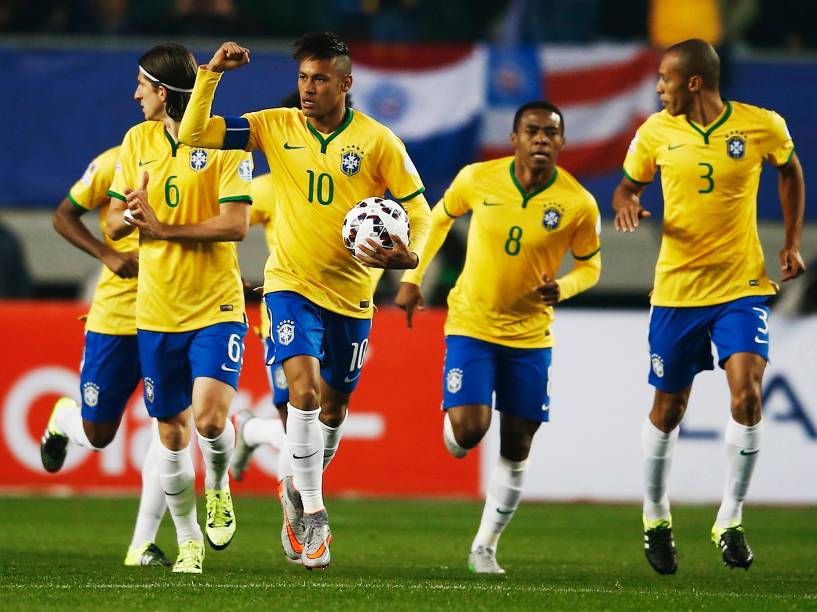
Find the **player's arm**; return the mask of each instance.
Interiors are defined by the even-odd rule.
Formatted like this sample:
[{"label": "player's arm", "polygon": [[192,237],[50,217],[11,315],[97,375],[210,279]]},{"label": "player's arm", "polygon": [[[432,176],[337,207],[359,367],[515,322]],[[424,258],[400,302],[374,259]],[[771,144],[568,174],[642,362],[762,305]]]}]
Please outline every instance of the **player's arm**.
[{"label": "player's arm", "polygon": [[131,215],[129,211],[125,200],[121,199],[125,197],[134,190],[127,188],[122,195],[109,193],[111,199],[106,218],[106,233],[112,240],[116,241],[121,239],[132,233],[136,228]]},{"label": "player's arm", "polygon": [[545,304],[551,306],[564,301],[596,285],[600,277],[601,269],[601,254],[597,252],[586,258],[575,258],[574,265],[571,271],[559,279],[552,279],[546,273],[542,277],[542,282],[535,290],[541,295]]},{"label": "player's arm", "polygon": [[779,194],[783,216],[784,228],[784,246],[779,255],[783,282],[800,276],[805,270],[805,265],[800,252],[800,245],[802,233],[805,202],[805,191],[803,169],[796,154],[792,154],[791,158],[785,165],[778,167],[779,177]]},{"label": "player's arm", "polygon": [[427,201],[421,192],[411,197],[411,202],[404,200],[400,201],[407,213],[411,230],[411,245],[404,244],[399,236],[391,235],[394,246],[390,249],[382,248],[374,239],[368,239],[368,245],[360,245],[360,253],[355,257],[367,267],[389,269],[413,269],[417,267],[419,262],[419,255],[417,251],[421,250],[427,239],[431,213]]},{"label": "player's arm", "polygon": [[416,268],[409,270],[404,274],[395,299],[395,305],[406,311],[407,325],[411,329],[413,314],[415,309],[423,310],[424,306],[423,296],[420,287],[422,280],[429,265],[443,244],[456,218],[458,218],[449,214],[445,206],[444,198],[431,210],[430,219],[430,230],[423,247],[419,254],[419,262]]},{"label": "player's arm", "polygon": [[106,244],[94,237],[80,218],[88,211],[66,196],[57,208],[52,218],[53,228],[71,244],[99,260],[121,278],[134,278],[138,272],[138,252],[121,253],[111,248]]},{"label": "player's arm", "polygon": [[232,70],[249,63],[249,50],[231,42],[225,42],[215,53],[208,64],[199,68],[192,94],[180,124],[178,137],[181,142],[189,146],[216,149],[235,149],[250,150],[250,123],[245,117],[229,117],[211,116],[211,108],[216,89],[222,74],[225,70]]},{"label": "player's arm", "polygon": [[613,193],[612,206],[615,215],[614,224],[617,231],[633,232],[637,229],[640,220],[651,216],[650,212],[641,206],[640,197],[647,184],[638,182],[624,175]]}]

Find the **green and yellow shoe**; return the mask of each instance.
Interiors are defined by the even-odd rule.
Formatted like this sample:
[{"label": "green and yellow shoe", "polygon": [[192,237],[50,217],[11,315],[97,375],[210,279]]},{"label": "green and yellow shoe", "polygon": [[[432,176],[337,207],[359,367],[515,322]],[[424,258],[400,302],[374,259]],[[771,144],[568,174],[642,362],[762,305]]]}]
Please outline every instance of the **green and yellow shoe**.
[{"label": "green and yellow shoe", "polygon": [[40,448],[41,461],[44,468],[47,472],[54,473],[58,472],[63,466],[67,453],[68,438],[64,433],[59,430],[56,424],[56,417],[59,411],[69,408],[77,408],[76,401],[66,397],[61,397],[54,405],[47,426],[41,439]]},{"label": "green and yellow shoe", "polygon": [[642,517],[644,526],[644,546],[646,559],[651,567],[658,573],[664,575],[671,575],[677,572],[677,553],[672,532],[672,522],[671,517],[648,521],[646,517]]},{"label": "green and yellow shoe", "polygon": [[175,563],[172,570],[173,573],[202,574],[203,560],[205,555],[205,551],[203,542],[198,540],[188,540],[179,544],[179,552]]},{"label": "green and yellow shoe", "polygon": [[216,550],[221,550],[227,547],[232,540],[236,529],[236,523],[233,505],[229,489],[222,490],[205,490],[207,515],[206,524],[206,536],[212,548]]},{"label": "green and yellow shoe", "polygon": [[173,564],[156,544],[152,542],[147,542],[142,545],[137,547],[129,547],[124,561],[124,565],[130,567],[148,566],[171,567]]},{"label": "green and yellow shoe", "polygon": [[713,526],[711,533],[711,540],[722,553],[723,564],[733,569],[737,567],[748,570],[753,561],[753,553],[746,540],[745,531],[741,523],[736,523],[726,528]]}]

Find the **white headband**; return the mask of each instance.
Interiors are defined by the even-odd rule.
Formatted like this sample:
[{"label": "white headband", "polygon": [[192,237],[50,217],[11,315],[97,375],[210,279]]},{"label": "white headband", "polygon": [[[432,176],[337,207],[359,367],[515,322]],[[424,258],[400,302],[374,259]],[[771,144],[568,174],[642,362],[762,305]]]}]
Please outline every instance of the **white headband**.
[{"label": "white headband", "polygon": [[188,89],[175,87],[162,82],[161,80],[156,78],[152,75],[139,64],[139,69],[142,74],[149,79],[163,86],[172,91],[183,93],[192,93],[193,89],[191,88]]}]

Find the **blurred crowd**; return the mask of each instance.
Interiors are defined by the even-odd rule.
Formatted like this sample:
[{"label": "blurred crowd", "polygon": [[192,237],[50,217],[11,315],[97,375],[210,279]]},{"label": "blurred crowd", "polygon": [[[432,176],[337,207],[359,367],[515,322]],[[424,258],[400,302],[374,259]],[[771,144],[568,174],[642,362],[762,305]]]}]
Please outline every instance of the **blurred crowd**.
[{"label": "blurred crowd", "polygon": [[152,35],[183,35],[290,38],[308,30],[333,30],[349,40],[416,42],[462,42],[479,40],[508,43],[582,43],[600,40],[648,40],[662,48],[680,36],[704,38],[721,48],[741,43],[754,48],[770,48],[793,51],[817,47],[817,3],[812,0],[445,0],[302,0],[293,3],[267,0],[37,0],[4,0],[0,5],[0,32],[13,33]]}]

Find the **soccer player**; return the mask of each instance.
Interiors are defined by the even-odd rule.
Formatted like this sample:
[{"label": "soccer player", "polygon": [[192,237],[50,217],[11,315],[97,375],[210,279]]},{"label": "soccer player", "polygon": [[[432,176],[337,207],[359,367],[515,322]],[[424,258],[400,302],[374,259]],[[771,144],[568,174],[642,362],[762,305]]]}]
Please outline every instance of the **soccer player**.
[{"label": "soccer player", "polygon": [[[345,98],[352,85],[351,60],[346,44],[331,33],[309,33],[295,42],[292,55],[298,62],[298,85],[302,109],[270,109],[235,117],[209,116],[212,101],[221,73],[249,63],[249,51],[232,42],[222,44],[208,64],[199,68],[193,95],[181,125],[180,140],[193,146],[264,151],[271,169],[277,205],[274,233],[275,248],[265,269],[265,301],[272,315],[271,336],[275,345],[275,363],[282,363],[289,386],[286,441],[292,461],[293,477],[284,480],[285,526],[292,536],[281,541],[289,558],[300,559],[308,570],[329,565],[331,533],[322,493],[323,451],[337,447],[349,399],[360,377],[373,312],[371,280],[366,265],[387,268],[413,268],[428,232],[429,207],[423,195],[424,188],[404,146],[390,130],[364,114],[346,107]],[[374,247],[366,264],[354,259],[345,249],[339,236],[345,215],[359,200],[384,193],[386,189],[406,207],[412,227],[412,252],[399,239],[393,249]]]},{"label": "soccer player", "polygon": [[[461,170],[432,212],[432,229],[417,268],[405,273],[395,303],[406,311],[408,327],[412,326],[413,313],[423,302],[420,286],[424,273],[457,218],[472,212],[464,267],[448,298],[448,314],[445,326],[446,357],[444,367],[443,442],[454,457],[462,458],[483,439],[492,419],[492,402],[500,414],[500,456],[489,483],[480,526],[471,546],[468,565],[474,573],[504,574],[495,557],[498,540],[519,504],[530,445],[541,423],[549,421],[549,371],[554,340],[550,328],[555,305],[595,285],[600,275],[600,218],[595,199],[566,171],[555,164],[565,141],[563,116],[559,109],[547,101],[530,101],[515,112],[510,140],[514,156],[470,165]],[[575,260],[571,272],[556,279],[561,260],[569,250]]]},{"label": "soccer player", "polygon": [[[119,154],[119,147],[114,147],[100,154],[90,163],[82,177],[72,187],[55,212],[53,222],[55,229],[73,245],[100,260],[103,267],[85,323],[85,347],[80,371],[81,411],[72,398],[63,397],[56,402],[41,442],[41,457],[44,468],[50,472],[59,472],[64,462],[69,442],[95,451],[107,447],[114,438],[127,402],[140,382],[140,373],[135,316],[138,263],[138,233],[116,243],[105,237],[104,241],[97,240],[80,219],[87,211],[99,208],[100,227],[104,236],[106,216],[110,200],[107,194]],[[142,493],[132,540],[125,558],[125,566],[170,566],[170,562],[154,541],[166,507],[165,498],[159,483],[157,460],[157,439],[154,432],[142,468]]]},{"label": "soccer player", "polygon": [[777,167],[786,241],[780,255],[782,282],[800,276],[805,269],[799,250],[804,210],[804,183],[802,169],[783,118],[774,112],[721,98],[719,91],[719,58],[712,46],[693,38],[670,47],[661,58],[657,89],[664,110],[654,114],[638,129],[624,162],[624,175],[613,196],[616,230],[634,232],[642,219],[651,216],[640,204],[640,195],[660,168],[664,205],[663,238],[656,269],[649,329],[650,384],[656,388],[652,409],[642,428],[642,446],[645,457],[645,495],[643,505],[645,552],[649,564],[660,574],[674,574],[678,566],[666,483],[679,426],[685,412],[694,377],[700,371],[714,369],[711,342],[718,348],[718,365],[725,370],[731,397],[731,415],[725,433],[727,465],[723,499],[710,535],[728,567],[748,568],[754,559],[742,526],[742,508],[761,444],[761,382],[768,355],[769,333],[767,299],[778,290],[766,273],[756,221],[756,197],[763,160]]},{"label": "soccer player", "polygon": [[164,44],[153,48],[140,58],[135,98],[141,105],[146,121],[126,132],[110,193],[107,232],[114,239],[124,238],[138,227],[140,235],[138,287],[136,305],[137,334],[147,410],[158,422],[161,444],[159,450],[160,481],[176,527],[179,552],[173,572],[201,573],[204,555],[203,537],[196,516],[193,466],[189,451],[191,410],[206,468],[205,489],[207,510],[206,535],[213,549],[226,548],[235,533],[236,521],[229,489],[228,467],[234,444],[234,429],[227,416],[241,369],[246,322],[242,287],[235,244],[245,236],[248,226],[252,164],[249,154],[190,148],[177,141],[178,127],[195,80],[196,64],[192,54],[179,44]]}]

